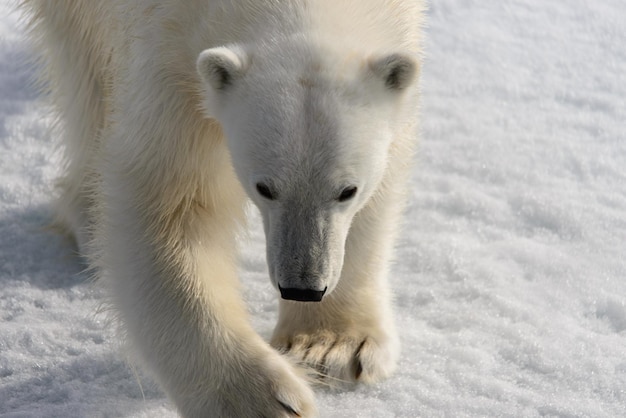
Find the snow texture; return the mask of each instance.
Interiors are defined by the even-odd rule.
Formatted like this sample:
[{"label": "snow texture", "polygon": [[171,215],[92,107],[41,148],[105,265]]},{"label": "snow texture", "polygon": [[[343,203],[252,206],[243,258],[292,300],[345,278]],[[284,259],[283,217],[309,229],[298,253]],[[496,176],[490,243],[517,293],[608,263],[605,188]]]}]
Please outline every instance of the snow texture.
[{"label": "snow texture", "polygon": [[[421,144],[410,193],[410,201],[392,276],[403,349],[398,372],[387,382],[346,392],[318,391],[321,417],[430,417],[499,416],[626,417],[626,98],[626,9],[622,0],[504,0],[488,2],[473,0],[432,0],[428,16],[426,60],[422,72]],[[174,417],[176,411],[146,375],[129,367],[106,311],[102,312],[103,293],[89,278],[71,243],[45,228],[51,219],[54,180],[59,172],[58,138],[49,131],[51,120],[43,98],[28,84],[36,69],[25,63],[30,53],[17,15],[4,0],[0,6],[0,417]],[[255,328],[268,339],[277,314],[276,296],[267,281],[263,232],[257,225],[243,245],[241,275]]]}]

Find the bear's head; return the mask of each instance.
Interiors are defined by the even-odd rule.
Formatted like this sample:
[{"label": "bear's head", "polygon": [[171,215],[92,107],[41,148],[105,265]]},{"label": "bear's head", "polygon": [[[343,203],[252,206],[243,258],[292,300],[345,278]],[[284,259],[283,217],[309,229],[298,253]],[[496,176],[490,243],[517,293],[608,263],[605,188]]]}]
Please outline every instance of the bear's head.
[{"label": "bear's head", "polygon": [[388,163],[389,149],[401,122],[399,116],[404,98],[415,79],[417,64],[412,57],[399,53],[373,54],[341,54],[296,40],[278,45],[270,43],[261,46],[237,45],[207,49],[198,56],[197,68],[204,85],[206,113],[218,120],[225,134],[235,170],[245,190],[262,214],[267,244],[267,258],[271,280],[286,300],[317,301],[337,287],[343,267],[344,248],[353,218],[370,200],[381,183]]}]

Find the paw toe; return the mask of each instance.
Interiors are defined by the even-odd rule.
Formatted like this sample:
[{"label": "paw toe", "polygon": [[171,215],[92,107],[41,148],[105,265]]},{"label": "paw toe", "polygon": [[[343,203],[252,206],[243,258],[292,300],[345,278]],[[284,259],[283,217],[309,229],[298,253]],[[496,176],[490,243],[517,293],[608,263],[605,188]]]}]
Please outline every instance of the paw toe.
[{"label": "paw toe", "polygon": [[348,383],[372,383],[388,376],[394,368],[396,357],[394,353],[396,348],[387,341],[382,344],[368,336],[323,331],[310,334],[299,334],[280,341],[274,341],[273,345],[281,352],[286,353],[294,360],[312,369],[314,375],[321,383],[331,385],[342,385]]}]

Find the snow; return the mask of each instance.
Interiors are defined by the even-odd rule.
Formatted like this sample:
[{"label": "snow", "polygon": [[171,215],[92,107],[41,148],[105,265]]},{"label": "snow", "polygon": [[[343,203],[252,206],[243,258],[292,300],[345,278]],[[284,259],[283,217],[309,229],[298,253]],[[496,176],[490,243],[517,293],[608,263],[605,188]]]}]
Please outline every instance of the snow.
[{"label": "snow", "polygon": [[[432,0],[428,14],[426,59],[422,72],[421,143],[392,278],[403,350],[398,371],[387,382],[346,392],[317,391],[321,417],[547,416],[572,417],[626,417],[626,139],[623,134],[626,117],[626,11],[622,0],[536,0],[520,1]],[[106,312],[101,312],[102,291],[88,279],[71,243],[45,228],[50,221],[54,179],[58,174],[57,138],[47,130],[51,120],[41,97],[27,84],[35,69],[24,63],[30,52],[16,15],[4,1],[0,6],[0,417],[174,417],[176,411],[145,374],[128,366]],[[242,251],[242,279],[256,329],[267,339],[276,317],[276,298],[267,278],[262,230],[256,226]]]}]

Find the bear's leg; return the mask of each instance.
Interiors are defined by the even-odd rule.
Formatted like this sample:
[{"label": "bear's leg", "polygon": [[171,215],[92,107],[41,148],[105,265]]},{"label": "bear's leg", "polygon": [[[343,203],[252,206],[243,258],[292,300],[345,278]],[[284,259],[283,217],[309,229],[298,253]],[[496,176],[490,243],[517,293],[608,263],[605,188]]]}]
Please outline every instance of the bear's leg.
[{"label": "bear's leg", "polygon": [[320,379],[324,384],[334,385],[346,382],[358,382],[371,383],[388,377],[394,369],[399,355],[399,342],[392,314],[390,292],[387,285],[388,266],[399,220],[402,212],[411,156],[410,148],[404,153],[394,149],[397,165],[389,170],[377,194],[355,217],[348,236],[342,274],[336,289],[319,303],[306,303],[280,300],[279,319],[271,341],[272,346],[317,370]]},{"label": "bear's leg", "polygon": [[[90,203],[89,193],[94,181],[94,173],[87,168],[92,166],[98,133],[103,126],[106,99],[104,92],[102,74],[105,63],[100,53],[99,33],[90,22],[101,20],[101,5],[87,5],[92,7],[83,7],[78,0],[61,0],[53,2],[32,2],[27,5],[33,9],[31,24],[35,43],[39,50],[45,69],[42,79],[50,88],[52,101],[59,116],[65,154],[64,174],[57,184],[59,195],[55,205],[56,218],[55,225],[64,231],[74,235],[81,251],[85,252],[88,239],[88,214]],[[67,9],[80,9],[83,13],[82,18],[73,18]]]},{"label": "bear's leg", "polygon": [[[107,196],[101,230],[103,240],[101,261],[104,278],[111,287],[113,303],[120,313],[130,345],[152,372],[184,417],[279,417],[312,416],[314,412],[313,393],[294,367],[255,333],[249,324],[245,307],[239,295],[234,258],[234,232],[236,224],[225,210],[192,201],[184,202],[165,214],[161,205],[173,197],[162,191],[149,199],[145,194],[155,193],[153,189],[136,188],[132,183],[138,176],[117,178],[118,169],[103,176],[103,190]],[[151,208],[149,204],[141,206],[138,202],[155,202],[158,208]],[[236,212],[231,204],[228,210]]]}]

